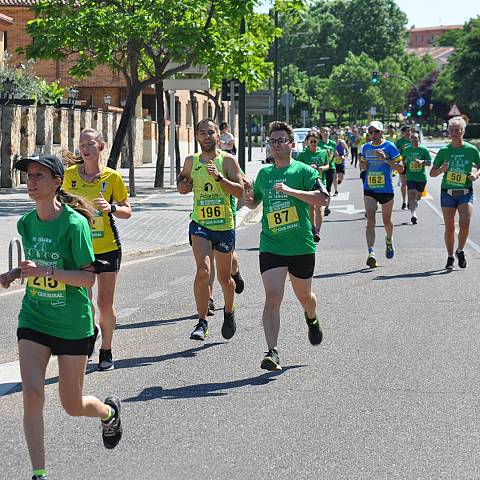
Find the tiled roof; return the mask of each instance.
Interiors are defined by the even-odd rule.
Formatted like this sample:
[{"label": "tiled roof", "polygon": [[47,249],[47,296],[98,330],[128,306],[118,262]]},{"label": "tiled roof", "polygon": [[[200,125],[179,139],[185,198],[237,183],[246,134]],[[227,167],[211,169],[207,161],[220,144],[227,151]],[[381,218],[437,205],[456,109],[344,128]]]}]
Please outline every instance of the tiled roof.
[{"label": "tiled roof", "polygon": [[[417,28],[413,26],[410,28],[410,32],[423,32],[435,30],[445,30],[443,31],[452,30],[463,29],[463,25],[441,25],[439,26],[421,27]],[[0,4],[1,4],[1,0],[0,0]]]},{"label": "tiled roof", "polygon": [[10,17],[1,13],[0,14],[0,24],[8,25],[13,24],[13,19]]},{"label": "tiled roof", "polygon": [[0,0],[0,6],[12,6],[25,7],[29,7],[34,5],[38,2],[35,0]]}]

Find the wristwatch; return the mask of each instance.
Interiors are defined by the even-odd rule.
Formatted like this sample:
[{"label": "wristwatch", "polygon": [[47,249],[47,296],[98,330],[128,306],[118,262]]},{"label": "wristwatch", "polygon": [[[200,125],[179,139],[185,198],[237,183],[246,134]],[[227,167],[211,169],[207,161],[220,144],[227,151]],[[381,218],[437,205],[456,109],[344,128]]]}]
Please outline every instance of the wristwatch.
[{"label": "wristwatch", "polygon": [[216,179],[214,180],[218,182],[224,179],[224,176],[220,173],[218,173],[218,175]]},{"label": "wristwatch", "polygon": [[111,205],[111,212],[109,213],[114,213],[118,210],[117,209],[116,205],[112,204]]}]

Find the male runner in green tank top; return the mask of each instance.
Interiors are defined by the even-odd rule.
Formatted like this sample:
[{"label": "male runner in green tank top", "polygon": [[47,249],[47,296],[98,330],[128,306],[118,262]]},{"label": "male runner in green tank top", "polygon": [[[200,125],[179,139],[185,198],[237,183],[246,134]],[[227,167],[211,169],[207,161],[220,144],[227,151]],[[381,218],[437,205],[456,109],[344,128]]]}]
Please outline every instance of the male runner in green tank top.
[{"label": "male runner in green tank top", "polygon": [[208,326],[207,319],[209,298],[210,256],[213,250],[217,271],[217,276],[223,292],[225,304],[224,309],[224,322],[222,328],[223,337],[229,339],[235,334],[236,326],[234,311],[234,299],[235,283],[231,276],[232,255],[235,247],[235,235],[234,214],[231,201],[231,195],[240,198],[243,194],[243,184],[239,165],[235,157],[217,149],[219,130],[215,122],[209,119],[204,119],[197,124],[196,137],[201,149],[201,153],[186,157],[180,176],[177,181],[179,193],[186,194],[193,189],[194,199],[189,234],[197,269],[194,284],[194,292],[199,319],[190,337],[191,339],[203,341],[208,334]]}]

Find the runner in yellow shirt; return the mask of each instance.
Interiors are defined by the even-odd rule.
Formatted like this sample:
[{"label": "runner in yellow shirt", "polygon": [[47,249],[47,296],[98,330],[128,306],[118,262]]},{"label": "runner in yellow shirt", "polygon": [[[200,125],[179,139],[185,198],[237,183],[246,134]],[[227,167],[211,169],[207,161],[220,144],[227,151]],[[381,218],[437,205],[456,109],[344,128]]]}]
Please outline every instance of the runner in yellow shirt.
[{"label": "runner in yellow shirt", "polygon": [[[114,369],[114,364],[112,353],[112,339],[117,317],[114,305],[114,298],[117,276],[120,267],[122,254],[119,236],[115,222],[115,218],[129,219],[132,211],[128,199],[128,193],[120,174],[113,169],[103,166],[101,159],[101,154],[104,150],[106,145],[100,132],[93,129],[86,129],[81,132],[80,139],[80,152],[83,162],[68,168],[65,173],[63,184],[64,190],[78,195],[88,200],[95,209],[95,219],[92,231],[93,246],[96,259],[108,261],[110,266],[98,276],[98,293],[97,304],[100,316],[99,320],[102,338],[98,369],[102,371]],[[89,289],[90,298],[92,298],[92,289]]]}]

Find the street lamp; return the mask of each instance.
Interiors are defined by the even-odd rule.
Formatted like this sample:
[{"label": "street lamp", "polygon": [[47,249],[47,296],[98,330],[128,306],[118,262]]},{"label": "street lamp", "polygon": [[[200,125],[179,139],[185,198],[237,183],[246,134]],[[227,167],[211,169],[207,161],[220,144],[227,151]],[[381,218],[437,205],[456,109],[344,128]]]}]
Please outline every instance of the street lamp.
[{"label": "street lamp", "polygon": [[111,103],[112,98],[110,94],[109,95],[108,93],[104,95],[103,100],[105,106],[105,110],[108,111],[109,107],[109,106]]},{"label": "street lamp", "polygon": [[16,91],[17,86],[14,80],[7,78],[2,82],[2,90],[0,93],[0,104],[4,104],[5,105],[9,103],[10,99],[14,100],[13,99]]},{"label": "street lamp", "polygon": [[73,87],[72,87],[68,89],[68,105],[71,107],[69,108],[74,108],[77,99],[79,94],[79,91]]}]

